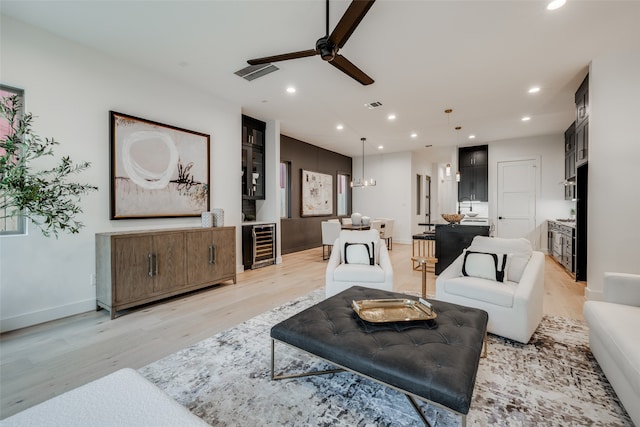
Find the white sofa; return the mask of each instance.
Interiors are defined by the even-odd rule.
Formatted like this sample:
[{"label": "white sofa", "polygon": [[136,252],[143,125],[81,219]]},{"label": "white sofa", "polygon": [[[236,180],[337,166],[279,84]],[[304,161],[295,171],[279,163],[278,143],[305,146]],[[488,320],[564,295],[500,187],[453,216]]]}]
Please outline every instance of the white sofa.
[{"label": "white sofa", "polygon": [[[342,230],[339,237],[335,241],[326,270],[325,294],[327,298],[356,285],[383,290],[393,290],[393,269],[386,245],[381,239],[377,230],[354,231]],[[350,261],[348,257],[345,263],[345,243],[351,244],[356,243],[373,244],[374,265],[372,265],[362,257],[354,258]],[[363,249],[354,246],[353,249]]]},{"label": "white sofa", "polygon": [[48,426],[55,427],[61,426],[70,427],[110,427],[117,426],[140,427],[172,427],[176,426],[193,427],[205,427],[209,425],[193,414],[133,369],[125,368],[55,397],[0,421],[1,427],[44,427]]},{"label": "white sofa", "polygon": [[485,310],[489,315],[487,328],[488,332],[520,342],[527,343],[543,317],[544,275],[544,254],[533,250],[528,239],[508,239],[476,236],[467,250],[495,254],[507,254],[507,264],[504,282],[499,282],[485,278],[463,275],[464,252],[439,275],[436,281],[436,299],[461,305]]},{"label": "white sofa", "polygon": [[640,275],[617,273],[604,273],[604,301],[587,301],[584,305],[584,316],[589,328],[589,341],[591,350],[593,354],[634,423],[640,427]]}]

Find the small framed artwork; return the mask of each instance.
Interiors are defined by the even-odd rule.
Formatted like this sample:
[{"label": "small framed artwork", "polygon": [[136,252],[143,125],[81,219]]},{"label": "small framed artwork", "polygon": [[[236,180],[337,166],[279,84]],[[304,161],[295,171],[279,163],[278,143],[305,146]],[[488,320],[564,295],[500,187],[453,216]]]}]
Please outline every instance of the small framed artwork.
[{"label": "small framed artwork", "polygon": [[333,176],[322,173],[309,171],[302,169],[302,177],[301,182],[302,194],[301,201],[302,205],[301,210],[301,216],[314,216],[329,215],[333,214]]},{"label": "small framed artwork", "polygon": [[178,217],[200,216],[202,212],[209,210],[210,142],[210,135],[179,128],[124,114],[110,111],[111,153],[111,219]]}]

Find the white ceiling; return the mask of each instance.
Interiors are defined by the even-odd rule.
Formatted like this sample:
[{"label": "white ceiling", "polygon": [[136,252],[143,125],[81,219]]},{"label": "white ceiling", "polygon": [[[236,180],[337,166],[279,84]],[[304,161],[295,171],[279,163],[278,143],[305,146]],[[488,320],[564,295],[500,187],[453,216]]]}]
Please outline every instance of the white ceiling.
[{"label": "white ceiling", "polygon": [[[425,150],[424,145],[443,146],[479,144],[489,141],[563,132],[573,120],[573,97],[593,58],[617,51],[638,49],[640,38],[640,1],[599,1],[569,0],[559,11],[546,11],[546,1],[484,1],[378,0],[340,52],[373,78],[376,83],[365,87],[321,60],[319,56],[276,63],[280,70],[250,82],[233,74],[247,65],[247,59],[315,48],[315,41],[325,33],[325,4],[324,0],[144,1],[24,1],[1,0],[0,12],[149,70],[173,78],[241,105],[243,113],[257,118],[281,120],[281,133],[349,156],[361,155],[360,137],[367,137],[366,154],[377,152],[377,145],[384,145],[384,152]],[[346,0],[330,0],[330,27],[331,31],[350,3]],[[382,101],[383,106],[369,111],[363,104],[374,101]],[[532,96],[526,91],[535,84],[543,89]],[[292,96],[284,91],[291,84],[298,89]],[[385,117],[394,112],[398,118],[391,123]],[[449,116],[443,112],[447,107],[455,110]],[[532,118],[527,122],[520,121],[525,114]],[[467,136],[472,133],[478,136],[471,142]],[[336,131],[338,122],[346,128]]]}]

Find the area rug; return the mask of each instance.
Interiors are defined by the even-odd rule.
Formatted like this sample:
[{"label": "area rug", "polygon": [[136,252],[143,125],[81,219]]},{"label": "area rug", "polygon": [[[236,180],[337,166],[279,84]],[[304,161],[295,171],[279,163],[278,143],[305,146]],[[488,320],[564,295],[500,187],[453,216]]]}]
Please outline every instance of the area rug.
[{"label": "area rug", "polygon": [[[215,426],[416,426],[423,425],[404,395],[394,390],[351,373],[344,373],[275,381],[270,380],[270,327],[323,299],[324,291],[320,290],[295,300],[140,369],[140,373],[209,424]],[[587,328],[584,322],[557,317],[546,316],[527,346],[490,334],[488,358],[481,360],[467,425],[472,426],[569,426],[632,426],[632,423],[589,350]],[[276,371],[301,371],[329,368],[326,363],[283,344],[276,344]],[[424,403],[419,404],[433,427],[460,426],[460,418],[443,409]]]}]

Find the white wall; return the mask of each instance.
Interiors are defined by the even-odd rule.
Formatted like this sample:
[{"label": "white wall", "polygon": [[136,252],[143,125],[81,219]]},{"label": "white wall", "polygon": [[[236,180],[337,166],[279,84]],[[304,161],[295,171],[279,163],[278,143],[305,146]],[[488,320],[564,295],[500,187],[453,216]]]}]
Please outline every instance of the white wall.
[{"label": "white wall", "polygon": [[[372,218],[381,217],[394,219],[393,242],[411,244],[412,202],[412,188],[411,183],[414,178],[412,174],[411,152],[406,152],[365,156],[365,179],[374,178],[377,182],[377,186],[362,188],[352,188],[352,204],[353,212],[357,212]],[[353,162],[353,179],[362,178],[362,157],[354,157]]]},{"label": "white wall", "polygon": [[608,271],[640,274],[640,229],[634,220],[640,210],[640,139],[637,120],[640,115],[640,50],[629,52],[593,59],[590,70],[589,157],[588,198],[587,275],[588,287],[586,293],[587,299],[602,299],[603,274]]},{"label": "white wall", "polygon": [[[536,228],[537,242],[532,242],[537,250],[545,251],[547,247],[547,226],[546,221],[549,219],[568,218],[570,214],[570,208],[576,206],[574,202],[564,200],[564,187],[561,183],[564,179],[564,135],[549,135],[498,141],[489,143],[489,218],[493,224],[497,224],[497,176],[498,172],[497,163],[504,161],[534,159],[538,159],[540,163],[538,174],[539,191],[536,202]],[[570,123],[566,123],[568,128]]]},{"label": "white wall", "polygon": [[[109,221],[109,110],[116,111],[204,133],[211,134],[211,207],[225,209],[225,225],[237,225],[237,242],[240,242],[241,180],[228,177],[237,177],[240,169],[241,106],[226,102],[182,84],[159,77],[152,72],[130,66],[3,16],[1,24],[0,51],[1,77],[2,83],[25,89],[26,109],[35,115],[35,132],[43,136],[54,137],[62,143],[56,150],[57,156],[68,155],[75,161],[88,161],[93,164],[88,171],[77,177],[79,181],[90,183],[99,187],[99,191],[86,196],[81,203],[84,213],[78,217],[87,226],[77,235],[62,235],[59,239],[42,237],[41,232],[30,225],[28,236],[0,237],[0,330],[5,331],[95,309],[95,287],[90,284],[90,275],[95,272],[95,233],[125,230],[200,226],[200,218],[129,220]],[[237,244],[237,261],[241,269],[241,251]]]}]

